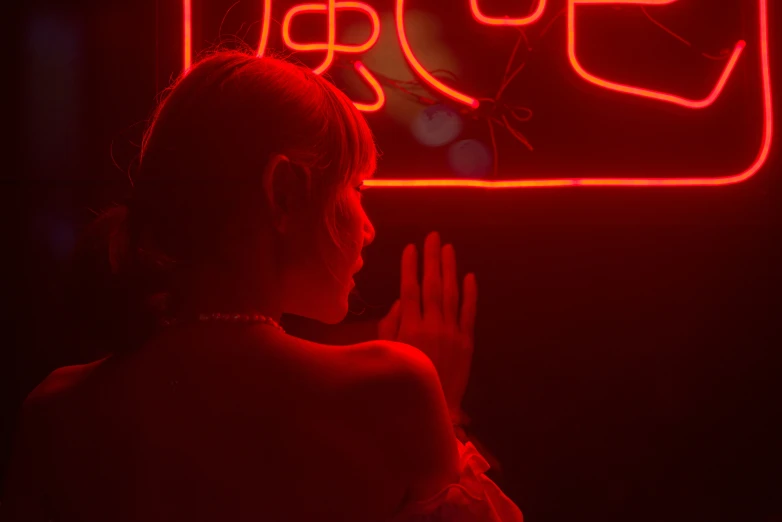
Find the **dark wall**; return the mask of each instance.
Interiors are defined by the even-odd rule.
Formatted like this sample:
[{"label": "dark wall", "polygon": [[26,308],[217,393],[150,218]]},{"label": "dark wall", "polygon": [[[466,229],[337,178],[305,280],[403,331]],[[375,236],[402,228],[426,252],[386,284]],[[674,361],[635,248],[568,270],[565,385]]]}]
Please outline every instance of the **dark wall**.
[{"label": "dark wall", "polygon": [[[397,295],[398,262],[403,246],[435,228],[455,245],[461,269],[476,272],[480,291],[475,364],[464,408],[474,417],[475,431],[506,466],[500,483],[532,521],[782,521],[780,502],[780,357],[782,177],[777,146],[767,167],[749,182],[730,187],[674,189],[593,189],[479,192],[459,189],[366,191],[366,206],[379,234],[367,252],[359,286],[365,302],[347,322],[377,319]],[[12,263],[3,286],[10,310],[4,317],[10,342],[3,344],[3,456],[19,402],[50,370],[84,357],[64,336],[64,273],[75,238],[96,210],[125,195],[125,173],[158,90],[168,81],[156,76],[155,21],[155,3],[137,2],[31,3],[23,14],[17,111],[21,110],[19,165],[2,183],[2,198]],[[293,328],[306,335],[317,327],[291,318]],[[772,66],[779,49],[772,17]],[[782,80],[774,70],[773,85]]]}]

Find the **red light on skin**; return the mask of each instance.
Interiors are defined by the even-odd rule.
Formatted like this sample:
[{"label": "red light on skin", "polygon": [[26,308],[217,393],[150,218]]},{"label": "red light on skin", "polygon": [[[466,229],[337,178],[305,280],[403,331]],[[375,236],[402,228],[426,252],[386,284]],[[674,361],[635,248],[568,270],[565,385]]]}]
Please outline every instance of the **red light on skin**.
[{"label": "red light on skin", "polygon": [[755,175],[765,164],[768,159],[773,138],[773,107],[768,38],[768,0],[758,0],[759,10],[759,46],[763,95],[764,116],[762,141],[758,154],[752,164],[742,172],[732,175],[708,178],[591,178],[535,179],[508,181],[489,181],[454,179],[416,180],[384,180],[370,179],[364,181],[365,187],[466,187],[490,189],[564,187],[676,187],[699,186],[722,186],[743,182]]},{"label": "red light on skin", "polygon": [[[285,15],[282,26],[282,34],[285,44],[290,48],[297,51],[326,51],[327,55],[323,63],[312,71],[316,74],[321,74],[333,63],[335,52],[350,53],[355,54],[365,52],[374,46],[380,36],[380,21],[377,12],[370,6],[362,2],[350,1],[335,2],[334,0],[329,0],[329,5],[317,4],[302,4],[292,7]],[[357,45],[345,45],[336,43],[336,10],[350,10],[364,12],[370,19],[373,33],[365,43]],[[304,44],[293,41],[290,35],[290,28],[294,18],[300,14],[310,12],[324,12],[328,13],[328,42]],[[381,86],[366,67],[360,62],[356,62],[355,67],[357,71],[367,82],[372,88],[376,95],[377,100],[374,104],[353,103],[359,110],[370,112],[379,110],[385,104],[385,96]]]},{"label": "red light on skin", "polygon": [[192,54],[192,3],[191,5],[192,0],[183,0],[183,67],[186,72],[190,68],[192,59],[191,52]]},{"label": "red light on skin", "polygon": [[478,100],[445,85],[427,71],[420,63],[414,55],[407,39],[404,23],[404,0],[396,0],[396,5],[395,16],[398,38],[404,54],[408,62],[415,71],[418,76],[422,78],[427,84],[445,96],[455,101],[473,108],[477,108],[480,104]]},{"label": "red light on skin", "polygon": [[268,43],[271,18],[271,4],[272,0],[264,0],[264,4],[262,26],[259,44],[257,54],[258,57],[263,57]]},{"label": "red light on skin", "polygon": [[576,54],[576,39],[575,30],[577,5],[618,4],[668,5],[678,0],[568,0],[567,13],[567,44],[569,61],[576,72],[587,81],[606,89],[675,104],[690,109],[702,109],[712,105],[721,94],[743,51],[746,46],[746,42],[740,40],[736,45],[732,54],[719,79],[709,95],[703,99],[697,100],[688,99],[671,94],[622,84],[600,78],[586,71],[579,63]]},{"label": "red light on skin", "polygon": [[379,82],[374,78],[370,72],[360,61],[357,61],[353,64],[357,71],[367,82],[373,89],[376,95],[377,101],[372,104],[366,104],[354,102],[354,106],[361,111],[368,112],[374,112],[382,108],[385,102],[385,95]]},{"label": "red light on skin", "polygon": [[537,8],[528,16],[520,18],[511,18],[507,17],[499,18],[486,16],[481,12],[478,4],[478,0],[470,0],[471,10],[474,18],[479,22],[487,25],[508,26],[521,26],[533,24],[540,19],[544,12],[546,7],[546,0],[539,0]]}]

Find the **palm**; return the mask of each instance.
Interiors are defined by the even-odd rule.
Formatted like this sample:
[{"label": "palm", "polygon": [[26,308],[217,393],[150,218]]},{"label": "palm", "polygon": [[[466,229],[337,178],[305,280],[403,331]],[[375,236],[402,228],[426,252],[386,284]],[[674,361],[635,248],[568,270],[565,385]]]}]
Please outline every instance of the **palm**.
[{"label": "palm", "polygon": [[474,327],[477,297],[477,287],[474,275],[470,274],[464,278],[463,285],[461,309],[454,249],[450,244],[441,248],[439,235],[434,232],[427,236],[424,249],[423,283],[419,285],[417,249],[411,244],[406,247],[402,255],[401,295],[389,312],[379,323],[378,332],[380,339],[403,342],[414,346],[428,355],[438,372],[447,401],[451,407],[459,407],[469,378],[474,342]]}]

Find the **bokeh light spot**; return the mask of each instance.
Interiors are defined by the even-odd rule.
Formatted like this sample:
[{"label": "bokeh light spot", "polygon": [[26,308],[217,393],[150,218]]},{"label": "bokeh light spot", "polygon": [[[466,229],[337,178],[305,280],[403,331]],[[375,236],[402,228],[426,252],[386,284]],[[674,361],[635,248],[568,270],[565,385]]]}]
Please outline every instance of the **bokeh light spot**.
[{"label": "bokeh light spot", "polygon": [[486,176],[490,171],[492,164],[492,155],[488,147],[478,140],[470,139],[457,141],[451,145],[448,152],[448,160],[451,168],[458,176],[473,178],[481,178]]},{"label": "bokeh light spot", "polygon": [[424,108],[414,120],[411,126],[411,130],[416,139],[425,146],[436,147],[448,144],[458,137],[462,129],[462,120],[460,115],[453,109],[444,105],[436,105]]}]

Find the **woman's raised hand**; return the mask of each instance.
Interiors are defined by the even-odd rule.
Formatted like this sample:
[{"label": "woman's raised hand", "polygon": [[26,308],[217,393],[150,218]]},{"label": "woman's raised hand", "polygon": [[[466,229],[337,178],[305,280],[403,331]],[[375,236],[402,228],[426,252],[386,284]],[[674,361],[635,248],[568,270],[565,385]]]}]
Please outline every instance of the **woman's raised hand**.
[{"label": "woman's raised hand", "polygon": [[407,343],[423,351],[431,360],[437,370],[449,409],[458,411],[468,383],[474,347],[474,329],[477,299],[477,284],[474,274],[468,274],[463,281],[461,308],[454,247],[449,244],[442,247],[438,232],[432,232],[426,237],[424,249],[423,283],[419,285],[418,272],[418,254],[414,244],[410,244],[403,250],[401,270],[401,297],[393,305],[387,316],[380,321],[378,333],[381,339]]}]

